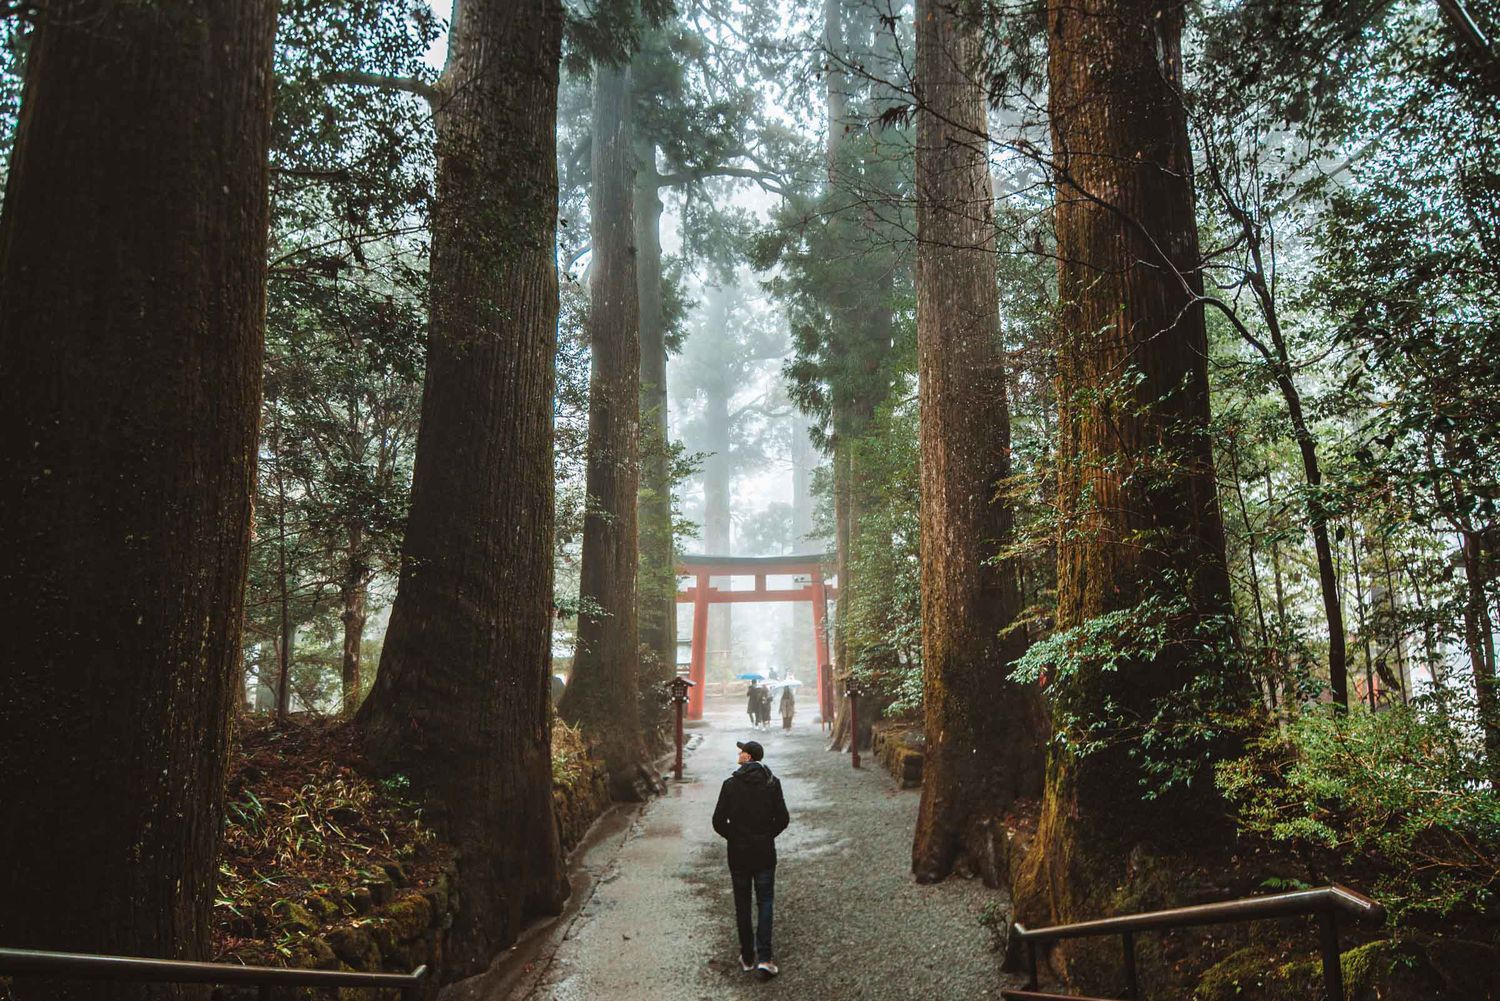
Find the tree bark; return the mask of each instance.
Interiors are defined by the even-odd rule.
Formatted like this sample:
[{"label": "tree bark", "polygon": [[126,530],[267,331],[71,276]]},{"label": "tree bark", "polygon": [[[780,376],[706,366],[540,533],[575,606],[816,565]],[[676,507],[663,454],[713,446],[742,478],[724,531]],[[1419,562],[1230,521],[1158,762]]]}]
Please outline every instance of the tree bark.
[{"label": "tree bark", "polygon": [[360,713],[373,762],[408,775],[429,804],[427,816],[458,850],[459,906],[444,973],[452,979],[478,972],[538,913],[556,913],[567,893],[552,806],[548,714],[553,558],[552,368],[558,297],[555,259],[556,101],[563,15],[559,0],[466,0],[453,28],[435,116],[438,161],[430,272],[431,294],[426,375],[399,585],[375,685]]},{"label": "tree bark", "polygon": [[580,611],[573,673],[558,709],[567,721],[583,726],[602,748],[614,797],[635,800],[642,795],[645,750],[638,707],[639,652],[636,613],[637,524],[636,511],[639,475],[640,363],[639,311],[633,201],[636,165],[629,124],[631,93],[629,68],[598,64],[594,68],[591,215],[593,261],[590,270],[590,317],[591,364],[585,522],[580,566]]},{"label": "tree bark", "polygon": [[369,558],[363,546],[363,527],[356,521],[349,526],[345,573],[340,590],[342,609],[340,617],[343,627],[341,666],[341,704],[344,715],[352,715],[358,707],[362,683],[361,675],[362,643],[367,616],[366,610],[367,588],[369,580]]},{"label": "tree bark", "polygon": [[1010,472],[1010,424],[996,272],[992,182],[989,174],[985,92],[978,80],[980,42],[975,25],[963,23],[950,0],[919,0],[916,7],[918,118],[916,161],[917,225],[917,322],[921,434],[921,527],[925,753],[921,802],[912,853],[912,869],[920,883],[942,880],[965,854],[990,886],[999,885],[1005,875],[995,869],[998,819],[1016,798],[1041,794],[1045,721],[1037,688],[1008,681],[1008,665],[1024,651],[1024,635],[1004,632],[1020,612],[1019,574],[1012,558],[995,563],[996,553],[1013,539],[1011,504],[996,495]]},{"label": "tree bark", "polygon": [[[234,681],[239,663],[261,382],[274,1],[125,3],[50,1],[30,41],[19,124],[0,220],[0,462],[0,602],[9,624],[0,664],[0,858],[0,940],[5,946],[206,960]],[[162,985],[47,983],[19,977],[11,988],[17,998],[172,998],[195,995],[194,989]]]},{"label": "tree bark", "polygon": [[658,736],[665,735],[668,686],[676,673],[677,637],[676,606],[676,572],[672,517],[672,486],[668,447],[667,357],[660,230],[662,210],[654,142],[639,141],[636,152],[640,164],[635,199],[636,241],[640,311],[640,403],[641,437],[645,446],[638,497],[639,561],[637,598],[643,698],[643,727]]},{"label": "tree bark", "polygon": [[[1225,811],[1211,776],[1213,761],[1229,750],[1211,734],[1194,738],[1200,711],[1247,711],[1249,683],[1227,652],[1232,642],[1225,544],[1208,435],[1209,405],[1206,344],[1189,146],[1180,95],[1182,7],[1163,0],[1052,0],[1049,9],[1049,94],[1057,187],[1056,222],[1060,304],[1059,549],[1057,628],[1063,631],[1152,599],[1185,603],[1186,611],[1152,621],[1166,636],[1159,656],[1056,678],[1051,689],[1054,722],[1072,723],[1053,743],[1037,846],[1020,873],[1017,901],[1021,921],[1068,922],[1141,903],[1111,895],[1130,884],[1127,861],[1135,850],[1157,844],[1182,852],[1213,850],[1229,838]],[[1187,741],[1180,748],[1149,748],[1182,774],[1172,787],[1148,786],[1138,725],[1167,711],[1164,725]],[[1080,730],[1097,725],[1086,737],[1103,745],[1080,753]]]}]

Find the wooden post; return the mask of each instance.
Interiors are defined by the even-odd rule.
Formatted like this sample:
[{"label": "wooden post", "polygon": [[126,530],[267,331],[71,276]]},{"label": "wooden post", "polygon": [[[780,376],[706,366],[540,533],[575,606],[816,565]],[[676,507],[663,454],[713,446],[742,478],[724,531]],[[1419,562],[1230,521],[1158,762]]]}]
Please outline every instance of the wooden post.
[{"label": "wooden post", "polygon": [[672,680],[671,685],[675,714],[675,757],[673,769],[674,779],[681,782],[683,774],[684,728],[684,705],[688,702],[690,689],[696,688],[691,680],[677,676]]},{"label": "wooden post", "polygon": [[689,693],[687,718],[691,720],[703,719],[708,623],[708,605],[709,575],[699,572],[696,576],[689,677],[694,686]]},{"label": "wooden post", "polygon": [[1341,961],[1335,913],[1331,909],[1319,915],[1320,929],[1320,940],[1326,1001],[1345,1001]]},{"label": "wooden post", "polygon": [[826,726],[830,721],[832,713],[831,698],[831,679],[829,675],[829,648],[826,629],[826,596],[821,567],[813,568],[811,579],[813,624],[818,702],[820,717]]}]

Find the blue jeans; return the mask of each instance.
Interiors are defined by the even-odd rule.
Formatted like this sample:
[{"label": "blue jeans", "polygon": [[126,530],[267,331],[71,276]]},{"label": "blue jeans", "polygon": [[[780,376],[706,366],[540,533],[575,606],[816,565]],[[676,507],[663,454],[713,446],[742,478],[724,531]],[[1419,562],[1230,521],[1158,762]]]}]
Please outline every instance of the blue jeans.
[{"label": "blue jeans", "polygon": [[[769,961],[773,958],[772,940],[775,871],[774,867],[753,873],[731,870],[731,876],[742,959],[747,963]],[[751,909],[752,884],[758,907],[757,923],[752,930]]]}]

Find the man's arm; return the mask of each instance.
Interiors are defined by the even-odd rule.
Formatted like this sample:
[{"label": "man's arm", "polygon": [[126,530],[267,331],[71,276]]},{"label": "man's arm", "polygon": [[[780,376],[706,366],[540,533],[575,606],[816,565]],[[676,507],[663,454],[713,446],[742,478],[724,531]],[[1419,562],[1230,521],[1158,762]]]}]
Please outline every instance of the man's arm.
[{"label": "man's arm", "polygon": [[728,804],[727,800],[728,784],[724,784],[721,789],[712,819],[712,826],[716,833],[727,840],[730,835],[730,828],[728,820]]},{"label": "man's arm", "polygon": [[789,826],[789,814],[785,802],[782,786],[778,778],[774,784],[773,823],[773,837],[777,836]]}]

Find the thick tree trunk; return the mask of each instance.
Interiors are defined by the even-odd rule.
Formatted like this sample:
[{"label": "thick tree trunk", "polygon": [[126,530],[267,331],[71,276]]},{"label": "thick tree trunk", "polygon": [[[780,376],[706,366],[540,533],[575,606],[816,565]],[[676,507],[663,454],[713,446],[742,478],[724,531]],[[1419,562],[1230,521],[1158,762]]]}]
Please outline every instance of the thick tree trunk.
[{"label": "thick tree trunk", "polygon": [[638,450],[640,407],[640,365],[639,312],[633,203],[635,160],[629,129],[630,69],[599,64],[594,68],[591,214],[593,245],[590,318],[591,364],[586,492],[588,499],[581,556],[580,595],[586,607],[579,617],[576,654],[571,680],[558,706],[560,714],[596,739],[605,756],[613,795],[619,799],[640,798],[645,754],[638,705],[639,654],[636,609]]},{"label": "thick tree trunk", "polygon": [[554,253],[556,197],[555,113],[563,13],[558,0],[467,0],[452,33],[435,116],[438,141],[437,194],[432,221],[431,300],[426,376],[399,586],[375,685],[361,712],[373,761],[408,775],[429,801],[429,817],[458,849],[459,908],[444,973],[453,979],[482,970],[534,914],[556,912],[566,894],[552,804],[548,706],[551,629],[553,480],[552,439],[553,356],[558,297]]},{"label": "thick tree trunk", "polygon": [[[1234,663],[1225,544],[1210,448],[1207,361],[1189,147],[1180,96],[1182,7],[1162,0],[1053,0],[1049,9],[1049,92],[1056,171],[1060,309],[1059,548],[1057,628],[1066,631],[1107,613],[1133,609],[1163,636],[1159,652],[1146,662],[1124,662],[1109,670],[1088,666],[1054,680],[1051,691],[1054,721],[1065,728],[1052,745],[1041,825],[1017,889],[1018,912],[1024,922],[1072,921],[1144,902],[1111,894],[1131,885],[1128,859],[1141,864],[1154,845],[1185,853],[1219,848],[1230,833],[1210,769],[1226,746],[1202,732],[1201,713],[1248,711],[1250,683]],[[1166,787],[1142,763],[1147,755],[1178,780]],[[1154,725],[1158,741],[1143,746],[1141,726]],[[1084,739],[1101,745],[1081,752]]]},{"label": "thick tree trunk", "polygon": [[340,617],[343,627],[341,666],[341,705],[343,714],[352,715],[358,707],[362,684],[361,673],[362,642],[367,618],[366,607],[369,572],[368,556],[364,551],[362,526],[356,522],[350,525],[344,579],[341,583],[340,592],[342,609]]},{"label": "thick tree trunk", "polygon": [[1008,666],[1026,647],[1021,633],[1004,634],[1020,610],[1018,569],[1011,558],[995,564],[996,553],[1013,539],[1013,515],[1008,501],[997,499],[998,488],[1010,472],[1010,424],[996,272],[992,182],[989,174],[985,92],[978,81],[980,44],[976,30],[960,21],[949,0],[919,0],[916,7],[918,115],[917,157],[917,307],[921,442],[922,634],[926,747],[921,801],[912,853],[912,870],[921,883],[944,879],[964,854],[992,887],[1001,883],[994,840],[1005,837],[997,820],[1016,798],[1041,794],[1045,721],[1037,688],[1008,681]]},{"label": "thick tree trunk", "polygon": [[676,672],[676,571],[672,523],[666,364],[667,360],[660,226],[662,211],[654,143],[637,143],[639,170],[635,201],[636,240],[640,318],[641,437],[644,449],[638,498],[639,558],[637,606],[641,652],[642,723],[649,733],[664,736],[667,723],[667,689]]},{"label": "thick tree trunk", "polygon": [[[0,940],[5,946],[190,959],[209,959],[208,920],[214,892],[233,682],[237,675],[260,400],[274,1],[119,3],[50,1],[30,42],[19,125],[0,221],[0,545],[0,604],[8,624],[0,665]],[[17,998],[169,998],[197,992],[185,987],[87,983],[70,988],[20,978],[10,987]]]}]

